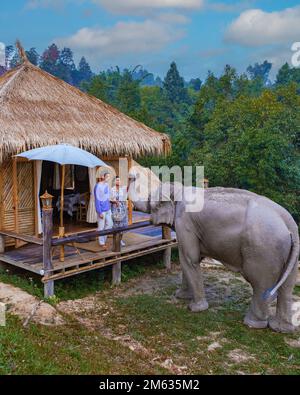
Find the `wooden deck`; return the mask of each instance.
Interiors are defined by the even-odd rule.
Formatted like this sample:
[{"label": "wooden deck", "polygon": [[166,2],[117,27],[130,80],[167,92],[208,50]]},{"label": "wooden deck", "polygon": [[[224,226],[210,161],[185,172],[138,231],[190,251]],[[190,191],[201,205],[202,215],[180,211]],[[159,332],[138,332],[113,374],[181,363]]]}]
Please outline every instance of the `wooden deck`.
[{"label": "wooden deck", "polygon": [[59,256],[59,247],[53,247],[52,252],[53,271],[45,273],[43,262],[43,246],[36,244],[29,244],[18,249],[6,252],[0,255],[0,261],[10,264],[42,276],[42,281],[47,282],[53,280],[57,280],[100,268],[113,265],[119,262],[125,261],[166,249],[177,246],[177,242],[175,238],[169,239],[163,239],[159,236],[151,236],[134,232],[129,232],[124,234],[124,240],[126,244],[118,253],[112,252],[110,246],[106,252],[99,248],[97,242],[93,241],[85,243],[76,243],[65,245],[65,261],[60,263]]}]

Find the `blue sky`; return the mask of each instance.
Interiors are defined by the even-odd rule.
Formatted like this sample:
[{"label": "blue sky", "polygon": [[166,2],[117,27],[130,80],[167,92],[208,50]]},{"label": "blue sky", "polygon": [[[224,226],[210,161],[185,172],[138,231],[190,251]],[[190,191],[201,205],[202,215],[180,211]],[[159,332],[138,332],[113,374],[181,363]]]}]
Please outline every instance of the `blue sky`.
[{"label": "blue sky", "polygon": [[286,62],[290,62],[292,55],[291,47],[294,42],[300,41],[300,2],[292,0],[279,1],[275,0],[112,0],[2,0],[0,12],[0,42],[7,44],[14,43],[18,37],[26,48],[36,47],[39,53],[54,41],[61,47],[68,46],[73,49],[76,61],[84,54],[95,72],[112,66],[131,67],[140,64],[156,74],[163,76],[167,70],[171,61],[176,61],[182,74],[187,78],[198,77],[205,78],[208,69],[219,75],[226,63],[235,66],[241,73],[248,65],[267,59],[274,64],[273,76],[279,66]]}]

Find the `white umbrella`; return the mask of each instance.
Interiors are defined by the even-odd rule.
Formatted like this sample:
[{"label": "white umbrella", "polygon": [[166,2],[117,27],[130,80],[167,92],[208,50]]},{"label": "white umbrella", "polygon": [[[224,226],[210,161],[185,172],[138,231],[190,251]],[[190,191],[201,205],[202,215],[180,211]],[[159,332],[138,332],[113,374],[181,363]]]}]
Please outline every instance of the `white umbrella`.
[{"label": "white umbrella", "polygon": [[[37,160],[54,162],[60,164],[62,167],[61,192],[61,201],[60,224],[60,236],[63,237],[64,235],[63,214],[64,200],[65,168],[65,165],[76,165],[83,166],[91,168],[98,167],[109,167],[104,162],[92,154],[86,151],[68,144],[61,144],[57,145],[47,146],[27,151],[15,156],[26,158],[29,160]],[[63,252],[61,255],[61,260],[63,260]]]},{"label": "white umbrella", "polygon": [[93,168],[97,166],[107,166],[104,162],[92,154],[86,151],[68,144],[60,144],[58,145],[47,146],[27,151],[22,153],[16,156],[26,158],[30,160],[40,160],[49,161],[57,163],[61,165],[78,165]]}]

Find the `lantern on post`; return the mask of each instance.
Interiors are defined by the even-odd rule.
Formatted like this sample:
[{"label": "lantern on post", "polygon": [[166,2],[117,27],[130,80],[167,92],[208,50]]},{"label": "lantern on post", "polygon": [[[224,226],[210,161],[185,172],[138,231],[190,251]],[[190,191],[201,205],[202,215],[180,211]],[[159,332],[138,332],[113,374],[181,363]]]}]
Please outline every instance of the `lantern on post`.
[{"label": "lantern on post", "polygon": [[[46,191],[44,195],[40,196],[42,202],[43,220],[43,270],[45,274],[45,280],[51,274],[53,269],[51,247],[52,249],[53,224],[53,209],[52,204],[53,196]],[[50,297],[54,295],[54,281],[49,280],[45,282],[44,287],[44,297]]]},{"label": "lantern on post", "polygon": [[47,192],[47,189],[44,194],[45,195],[40,196],[42,202],[42,206],[43,210],[49,210],[53,208],[52,206],[53,196]]}]

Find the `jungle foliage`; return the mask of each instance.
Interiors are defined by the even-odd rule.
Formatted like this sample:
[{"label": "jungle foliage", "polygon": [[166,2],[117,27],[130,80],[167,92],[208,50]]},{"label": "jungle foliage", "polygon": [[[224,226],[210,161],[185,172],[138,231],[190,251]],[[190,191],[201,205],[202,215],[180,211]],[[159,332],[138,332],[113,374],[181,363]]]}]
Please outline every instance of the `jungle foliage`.
[{"label": "jungle foliage", "polygon": [[[94,74],[85,58],[81,58],[80,63],[76,67],[72,52],[68,47],[61,50],[53,43],[40,56],[34,48],[27,51],[27,56],[32,62],[48,72],[116,107],[125,113],[155,129],[170,135],[173,145],[172,155],[167,158],[142,158],[142,163],[146,165],[205,165],[205,176],[209,178],[210,186],[221,186],[243,188],[265,195],[286,207],[299,222],[300,215],[300,69],[293,68],[286,64],[280,68],[274,81],[271,81],[269,75],[273,65],[266,61],[249,66],[245,73],[240,74],[227,64],[219,77],[209,71],[204,83],[197,77],[188,82],[181,76],[175,62],[172,63],[164,79],[155,76],[140,66],[130,69],[121,70],[117,67]],[[7,68],[16,66],[20,61],[12,46],[7,48]]]}]

